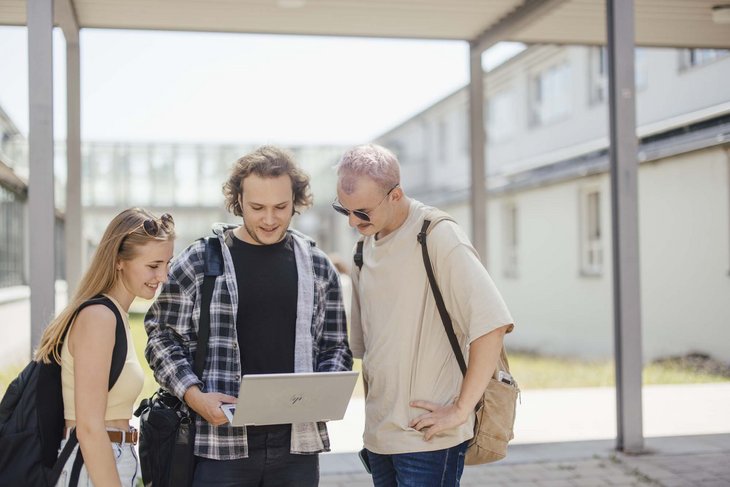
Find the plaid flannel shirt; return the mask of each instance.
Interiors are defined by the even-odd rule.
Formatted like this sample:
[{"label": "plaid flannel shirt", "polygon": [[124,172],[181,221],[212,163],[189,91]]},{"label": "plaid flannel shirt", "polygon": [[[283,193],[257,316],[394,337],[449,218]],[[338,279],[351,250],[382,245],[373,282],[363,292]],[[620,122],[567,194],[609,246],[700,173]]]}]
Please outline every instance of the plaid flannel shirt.
[{"label": "plaid flannel shirt", "polygon": [[[167,283],[145,317],[145,328],[149,337],[145,354],[158,383],[181,399],[189,387],[197,385],[204,392],[216,392],[237,396],[240,385],[241,367],[236,328],[238,294],[232,259],[225,241],[232,226],[217,225],[213,230],[221,241],[224,261],[224,274],[216,278],[210,309],[210,329],[209,349],[202,383],[195,375],[191,365],[195,354],[200,314],[200,301],[203,278],[205,244],[203,240],[196,241],[175,258],[170,270]],[[297,335],[295,347],[295,372],[351,370],[352,358],[347,339],[346,321],[338,274],[325,254],[301,234],[290,230],[294,238],[299,280]],[[248,457],[246,427],[234,427],[229,424],[214,426],[198,416],[196,423],[195,455],[218,460],[228,460]],[[329,440],[325,423],[302,423],[292,425],[291,453],[316,453],[329,450]],[[306,350],[311,352],[311,362]]]}]

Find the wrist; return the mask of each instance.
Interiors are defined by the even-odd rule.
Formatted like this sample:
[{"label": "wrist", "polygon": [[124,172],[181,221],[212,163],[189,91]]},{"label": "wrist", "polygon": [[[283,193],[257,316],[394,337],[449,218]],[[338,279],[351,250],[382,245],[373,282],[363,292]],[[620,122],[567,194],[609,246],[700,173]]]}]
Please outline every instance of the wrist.
[{"label": "wrist", "polygon": [[196,407],[198,400],[201,396],[202,392],[198,386],[194,385],[187,389],[183,397],[184,402],[190,407],[196,410]]},{"label": "wrist", "polygon": [[474,407],[467,404],[463,400],[460,396],[457,396],[454,401],[454,406],[465,422],[469,415],[474,409]]}]

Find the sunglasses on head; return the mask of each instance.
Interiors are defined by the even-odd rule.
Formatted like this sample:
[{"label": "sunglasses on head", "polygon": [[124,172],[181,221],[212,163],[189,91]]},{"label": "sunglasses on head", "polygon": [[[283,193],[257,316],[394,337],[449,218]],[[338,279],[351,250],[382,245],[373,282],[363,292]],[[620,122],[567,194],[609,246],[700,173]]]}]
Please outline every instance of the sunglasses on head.
[{"label": "sunglasses on head", "polygon": [[159,236],[161,230],[170,231],[174,225],[174,218],[168,213],[163,213],[159,219],[152,218],[144,220],[140,225],[129,231],[127,235],[131,234],[140,228],[142,228],[147,235],[151,237],[155,237]]},{"label": "sunglasses on head", "polygon": [[394,190],[400,185],[398,183],[390,189],[379,203],[373,209],[368,212],[366,212],[359,210],[349,210],[344,207],[335,199],[332,204],[332,208],[339,213],[345,216],[352,214],[359,219],[366,222],[370,222],[371,220],[369,214],[376,210],[385,200],[391,193]]}]

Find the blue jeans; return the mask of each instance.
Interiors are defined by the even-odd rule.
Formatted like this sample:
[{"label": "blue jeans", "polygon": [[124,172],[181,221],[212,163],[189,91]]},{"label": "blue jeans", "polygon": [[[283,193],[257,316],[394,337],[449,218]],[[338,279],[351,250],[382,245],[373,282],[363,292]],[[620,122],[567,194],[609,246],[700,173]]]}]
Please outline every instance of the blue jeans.
[{"label": "blue jeans", "polygon": [[468,445],[467,441],[451,448],[441,450],[387,455],[383,455],[368,451],[368,456],[372,472],[374,487],[455,487],[459,486],[464,467],[465,453]]},{"label": "blue jeans", "polygon": [[249,458],[233,460],[215,460],[197,457],[193,483],[193,487],[317,487],[319,480],[319,459],[317,454],[305,455],[290,454],[290,427],[273,431],[259,432],[248,435]]}]

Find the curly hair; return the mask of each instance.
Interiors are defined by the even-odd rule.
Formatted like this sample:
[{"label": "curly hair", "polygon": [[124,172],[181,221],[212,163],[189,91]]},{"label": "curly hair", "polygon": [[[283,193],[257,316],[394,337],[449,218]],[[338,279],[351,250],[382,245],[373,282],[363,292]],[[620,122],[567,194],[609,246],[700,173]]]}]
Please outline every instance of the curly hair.
[{"label": "curly hair", "polygon": [[288,175],[291,179],[294,198],[294,207],[298,209],[311,207],[313,200],[310,188],[310,177],[298,166],[290,152],[273,146],[265,145],[238,159],[234,165],[229,178],[223,185],[223,191],[226,209],[231,213],[237,216],[244,216],[240,204],[240,199],[243,189],[243,180],[251,174],[264,178],[274,178],[283,175]]}]

